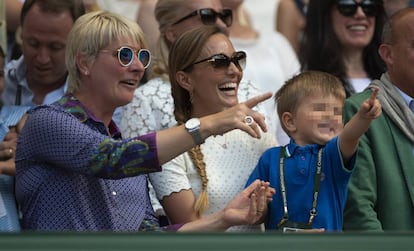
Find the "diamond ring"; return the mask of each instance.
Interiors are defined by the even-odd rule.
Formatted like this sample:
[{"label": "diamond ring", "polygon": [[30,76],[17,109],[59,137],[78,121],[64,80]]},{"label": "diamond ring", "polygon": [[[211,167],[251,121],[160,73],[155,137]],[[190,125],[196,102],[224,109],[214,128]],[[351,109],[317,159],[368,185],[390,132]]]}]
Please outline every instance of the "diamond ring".
[{"label": "diamond ring", "polygon": [[249,126],[253,124],[254,120],[252,116],[245,116],[244,121],[248,126],[249,124]]}]

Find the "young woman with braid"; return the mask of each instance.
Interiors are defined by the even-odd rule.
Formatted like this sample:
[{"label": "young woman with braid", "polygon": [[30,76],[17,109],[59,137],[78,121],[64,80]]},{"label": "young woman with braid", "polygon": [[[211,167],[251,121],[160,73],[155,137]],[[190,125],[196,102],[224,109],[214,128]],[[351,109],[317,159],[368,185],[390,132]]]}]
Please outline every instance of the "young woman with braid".
[{"label": "young woman with braid", "polygon": [[[163,172],[150,174],[150,180],[163,207],[171,223],[188,222],[210,215],[220,210],[235,195],[241,191],[260,155],[268,148],[275,145],[274,137],[270,134],[262,132],[260,139],[253,139],[239,129],[225,134],[206,139],[204,143],[177,157],[171,161],[163,165]],[[227,35],[215,26],[202,26],[182,34],[172,46],[169,56],[170,78],[174,103],[174,115],[178,125],[183,124],[195,117],[205,116],[228,109],[238,103],[238,89],[246,59],[246,54],[242,51],[235,50]],[[254,127],[256,122],[248,117],[244,121]],[[243,226],[238,228],[250,228]]]},{"label": "young woman with braid", "polygon": [[[156,3],[154,10],[148,9],[144,12],[153,12],[159,28],[160,35],[156,44],[156,48],[152,62],[147,71],[149,79],[146,83],[141,85],[135,90],[133,99],[128,105],[124,106],[124,110],[121,118],[120,129],[124,137],[131,137],[167,128],[176,125],[176,121],[173,114],[174,106],[174,102],[171,93],[171,85],[169,79],[168,55],[172,44],[181,34],[190,29],[206,25],[217,25],[223,32],[228,33],[228,27],[232,25],[233,16],[231,10],[222,7],[221,0],[199,0],[195,1],[181,0],[163,0]],[[243,80],[240,84],[238,90],[239,101],[242,102],[261,93],[257,86],[252,82]],[[151,201],[155,211],[160,220],[161,224],[165,224],[165,214],[163,209],[158,201],[150,184],[150,189]],[[272,121],[270,114],[267,114],[262,103],[255,107],[255,110],[265,115],[268,121]],[[271,131],[271,125],[267,124],[268,131]]]}]

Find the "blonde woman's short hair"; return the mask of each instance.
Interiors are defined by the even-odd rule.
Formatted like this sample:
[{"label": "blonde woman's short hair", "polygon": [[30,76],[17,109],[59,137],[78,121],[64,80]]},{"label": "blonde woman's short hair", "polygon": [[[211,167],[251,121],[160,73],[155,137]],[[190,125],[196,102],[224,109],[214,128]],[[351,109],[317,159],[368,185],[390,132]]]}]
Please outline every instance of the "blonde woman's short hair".
[{"label": "blonde woman's short hair", "polygon": [[78,18],[71,30],[67,38],[66,55],[65,61],[67,66],[69,83],[68,92],[73,92],[79,89],[80,85],[81,85],[80,74],[76,61],[77,55],[82,55],[87,57],[92,62],[95,60],[100,51],[108,46],[115,41],[125,38],[130,40],[138,44],[143,48],[148,48],[142,30],[136,22],[121,15],[105,11],[97,11],[88,13]]}]

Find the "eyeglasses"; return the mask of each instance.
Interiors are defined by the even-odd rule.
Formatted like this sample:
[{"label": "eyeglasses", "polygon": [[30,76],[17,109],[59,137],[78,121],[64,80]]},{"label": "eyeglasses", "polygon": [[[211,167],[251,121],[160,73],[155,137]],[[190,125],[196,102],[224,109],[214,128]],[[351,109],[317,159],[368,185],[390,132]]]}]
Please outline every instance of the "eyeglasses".
[{"label": "eyeglasses", "polygon": [[378,11],[378,7],[377,2],[376,4],[374,0],[363,0],[363,1],[359,3],[354,0],[339,0],[337,3],[338,10],[342,15],[347,16],[351,16],[355,15],[356,12],[358,7],[361,7],[366,16],[372,17],[376,15]]},{"label": "eyeglasses", "polygon": [[232,53],[234,54],[230,57],[224,54],[217,54],[212,56],[208,58],[197,61],[192,65],[195,65],[204,62],[210,62],[213,67],[215,68],[219,68],[228,67],[232,61],[236,65],[240,71],[244,70],[246,63],[246,53],[243,51],[239,51],[234,53]]},{"label": "eyeglasses", "polygon": [[181,22],[194,16],[195,16],[199,15],[203,24],[207,25],[211,25],[216,23],[217,18],[219,18],[224,22],[227,27],[231,26],[232,22],[232,10],[230,9],[223,9],[218,12],[211,8],[205,8],[197,10],[196,10],[192,12],[186,16],[173,23],[173,25],[175,25]]},{"label": "eyeglasses", "polygon": [[[141,49],[135,52],[132,48],[124,46],[118,49],[114,52],[113,56],[117,56],[119,62],[121,66],[128,67],[133,62],[134,58],[134,54],[136,53],[137,57],[143,66],[146,68],[150,65],[151,57],[149,50],[145,49]],[[100,50],[104,52],[108,50]]]}]

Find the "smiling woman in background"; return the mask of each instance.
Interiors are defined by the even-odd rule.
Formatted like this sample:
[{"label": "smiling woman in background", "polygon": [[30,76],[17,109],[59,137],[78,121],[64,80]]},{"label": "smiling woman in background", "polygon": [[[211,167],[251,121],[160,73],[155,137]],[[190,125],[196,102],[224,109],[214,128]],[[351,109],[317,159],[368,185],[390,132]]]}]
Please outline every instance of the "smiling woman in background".
[{"label": "smiling woman in background", "polygon": [[339,78],[343,83],[347,96],[364,90],[372,80],[380,77],[385,70],[385,65],[378,53],[378,49],[381,41],[381,33],[386,17],[382,0],[311,0],[308,5],[306,24],[300,50],[299,57],[301,62],[302,70],[317,70],[327,72]]}]

